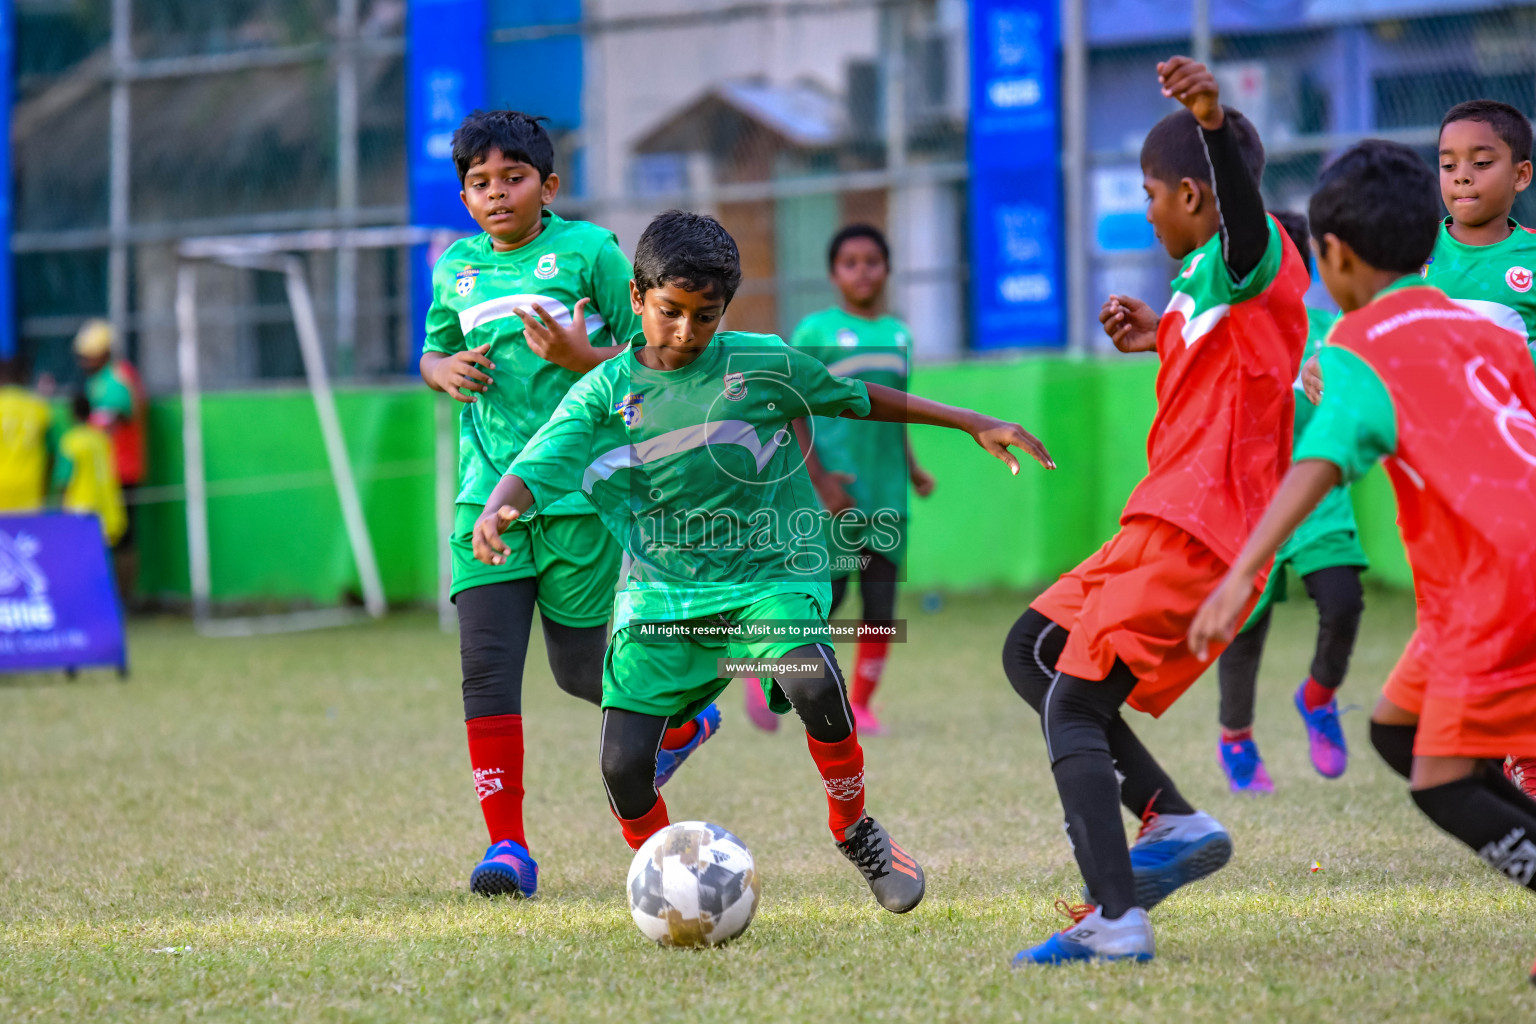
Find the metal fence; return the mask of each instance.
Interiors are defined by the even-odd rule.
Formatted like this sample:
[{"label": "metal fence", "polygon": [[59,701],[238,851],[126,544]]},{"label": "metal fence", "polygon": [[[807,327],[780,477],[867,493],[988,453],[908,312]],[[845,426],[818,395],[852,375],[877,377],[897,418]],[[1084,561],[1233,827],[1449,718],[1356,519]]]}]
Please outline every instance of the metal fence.
[{"label": "metal fence", "polygon": [[[883,225],[895,246],[891,305],[913,324],[919,358],[956,358],[967,350],[966,146],[969,94],[969,4],[949,0],[486,0],[488,56],[488,101],[551,114],[564,188],[556,209],[611,226],[629,248],[653,213],[674,205],[716,212],[741,242],[746,280],[731,314],[732,327],[781,332],[833,297],[825,278],[825,243],[839,224],[858,218]],[[39,370],[69,377],[68,337],[87,315],[111,315],[153,389],[174,387],[174,244],[187,236],[406,223],[404,0],[19,0],[14,197],[22,349]],[[1139,138],[1171,106],[1157,94],[1152,65],[1168,53],[1208,48],[1232,102],[1256,118],[1270,154],[1264,193],[1273,206],[1298,207],[1327,156],[1360,136],[1389,134],[1431,151],[1441,113],[1458,100],[1489,94],[1536,113],[1536,5],[1445,0],[1452,13],[1389,17],[1390,2],[1322,23],[1274,14],[1263,29],[1223,27],[1253,4],[1119,0],[1104,5],[1068,2],[1064,8],[1064,154],[1071,337],[1086,348],[1102,346],[1093,315],[1111,289],[1164,300],[1171,268],[1141,217]],[[309,258],[328,358],[340,376],[377,376],[410,370],[414,333],[404,252],[339,249]],[[203,281],[202,328],[210,387],[298,377],[302,364],[280,279],[231,268]],[[1126,35],[1111,21],[1136,16],[1164,29]],[[1516,214],[1536,221],[1536,200],[1524,199]]]}]

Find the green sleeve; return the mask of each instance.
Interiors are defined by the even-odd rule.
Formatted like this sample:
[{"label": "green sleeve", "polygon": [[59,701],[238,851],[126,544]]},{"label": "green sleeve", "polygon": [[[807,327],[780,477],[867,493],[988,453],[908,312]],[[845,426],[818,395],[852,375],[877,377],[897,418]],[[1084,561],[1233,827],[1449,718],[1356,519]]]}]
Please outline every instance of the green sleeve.
[{"label": "green sleeve", "polygon": [[626,344],[642,331],[640,318],[633,312],[630,293],[630,283],[633,276],[633,267],[614,238],[610,237],[597,253],[593,263],[592,295],[597,309],[606,323],[614,346]]},{"label": "green sleeve", "polygon": [[856,417],[867,416],[871,408],[867,387],[862,380],[833,376],[815,356],[791,347],[791,365],[795,389],[802,397],[812,414],[834,417],[849,413]]},{"label": "green sleeve", "polygon": [[814,316],[810,316],[801,320],[790,337],[789,343],[792,347],[801,348],[818,348],[825,344],[820,335],[816,322],[818,318]]},{"label": "green sleeve", "polygon": [[1221,301],[1234,304],[1249,300],[1259,295],[1273,283],[1279,272],[1283,259],[1284,248],[1280,228],[1273,218],[1266,217],[1269,235],[1264,253],[1256,267],[1242,280],[1234,281],[1222,260],[1220,273],[1215,275],[1219,280],[1213,283],[1213,289],[1223,296]]},{"label": "green sleeve", "polygon": [[607,413],[607,388],[601,385],[601,374],[596,372],[572,385],[552,417],[533,435],[506,473],[518,475],[535,497],[534,509],[549,508],[566,496],[582,491],[586,471],[596,455],[593,450],[597,424]]},{"label": "green sleeve", "polygon": [[114,368],[110,363],[91,377],[87,388],[89,400],[93,411],[104,409],[112,412],[124,418],[132,418],[134,405],[132,390],[126,382],[114,372]]},{"label": "green sleeve", "polygon": [[1320,459],[1338,465],[1345,484],[1355,482],[1384,457],[1393,453],[1398,445],[1395,408],[1385,384],[1366,363],[1353,353],[1335,346],[1325,346],[1318,356],[1325,384],[1322,399],[1294,450],[1293,461]]},{"label": "green sleeve", "polygon": [[451,276],[445,280],[445,259],[440,259],[433,275],[433,300],[426,317],[426,334],[423,350],[451,354],[465,350],[466,344],[457,313],[441,301],[445,287],[451,290],[454,286]]}]

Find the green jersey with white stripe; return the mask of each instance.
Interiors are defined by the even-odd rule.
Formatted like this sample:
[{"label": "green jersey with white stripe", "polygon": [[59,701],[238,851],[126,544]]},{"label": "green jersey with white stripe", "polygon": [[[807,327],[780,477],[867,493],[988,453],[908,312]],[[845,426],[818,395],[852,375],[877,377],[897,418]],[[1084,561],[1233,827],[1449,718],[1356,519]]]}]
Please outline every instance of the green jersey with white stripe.
[{"label": "green jersey with white stripe", "polygon": [[1511,234],[1503,241],[1490,245],[1469,245],[1456,240],[1449,232],[1451,219],[1447,218],[1442,224],[1437,242],[1430,259],[1421,270],[1421,278],[1438,288],[1456,303],[1485,317],[1520,336],[1536,355],[1536,239],[1536,232],[1510,220]]},{"label": "green jersey with white stripe", "polygon": [[[825,469],[845,473],[854,478],[846,487],[856,509],[869,517],[882,510],[889,516],[906,518],[908,475],[906,424],[817,417],[813,423],[815,449]],[[889,315],[870,320],[835,307],[807,316],[796,329],[790,343],[819,359],[835,376],[854,378],[906,392],[910,331],[904,323]]]},{"label": "green jersey with white stripe", "polygon": [[833,376],[819,361],[772,336],[722,331],[690,365],[671,371],[653,370],[639,361],[637,348],[600,366],[579,381],[510,467],[535,495],[534,513],[575,493],[583,493],[630,556],[629,576],[615,603],[615,631],[634,623],[689,620],[741,608],[774,593],[807,593],[825,612],[831,601],[822,515],[791,426],[801,416],[867,415],[871,405],[863,382]]},{"label": "green jersey with white stripe", "polygon": [[[539,305],[563,325],[569,323],[577,300],[590,297],[585,322],[592,345],[624,344],[639,332],[639,321],[630,304],[631,265],[611,232],[585,221],[567,221],[545,209],[543,230],[532,242],[512,252],[494,252],[489,234],[459,240],[447,249],[434,267],[433,302],[427,316],[425,350],[450,354],[489,343],[493,384],[461,412],[458,503],[483,504],[508,467],[581,375],[542,359],[529,348],[517,310]],[[546,514],[591,514],[591,507],[578,495],[570,501],[544,510]]]},{"label": "green jersey with white stripe", "polygon": [[[1276,564],[1289,561],[1309,545],[1328,534],[1344,532],[1353,533],[1358,532],[1347,485],[1342,484],[1328,492],[1277,553]],[[1339,317],[1338,313],[1316,310],[1309,307],[1307,311],[1309,332],[1303,365],[1319,352],[1325,341],[1327,334]],[[1299,444],[1316,412],[1316,407],[1306,398],[1299,376],[1294,386],[1295,396],[1294,445]]]}]

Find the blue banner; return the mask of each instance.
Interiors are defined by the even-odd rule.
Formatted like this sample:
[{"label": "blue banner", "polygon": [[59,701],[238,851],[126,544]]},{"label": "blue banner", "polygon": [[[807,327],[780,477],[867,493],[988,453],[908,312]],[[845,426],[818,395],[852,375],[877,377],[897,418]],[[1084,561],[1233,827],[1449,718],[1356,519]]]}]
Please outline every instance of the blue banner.
[{"label": "blue banner", "polygon": [[0,0],[0,181],[6,184],[0,191],[0,238],[5,241],[0,247],[0,358],[12,358],[17,352],[17,327],[15,315],[13,260],[10,245],[12,229],[11,185],[12,175],[10,146],[16,27],[12,0]]},{"label": "blue banner", "polygon": [[0,517],[0,672],[113,665],[126,672],[126,649],[123,616],[99,523],[93,515],[55,514]]},{"label": "blue banner", "polygon": [[[410,211],[412,225],[457,229],[470,234],[479,231],[458,198],[461,190],[451,151],[452,134],[466,115],[486,103],[486,0],[410,0],[407,23],[407,151]],[[425,316],[431,300],[432,268],[440,254],[420,245],[412,253],[412,289],[415,347],[418,356],[424,339]]]},{"label": "blue banner", "polygon": [[1055,0],[974,0],[971,13],[971,89],[969,218],[973,349],[1064,345],[1062,214],[1059,168],[1058,29]]}]

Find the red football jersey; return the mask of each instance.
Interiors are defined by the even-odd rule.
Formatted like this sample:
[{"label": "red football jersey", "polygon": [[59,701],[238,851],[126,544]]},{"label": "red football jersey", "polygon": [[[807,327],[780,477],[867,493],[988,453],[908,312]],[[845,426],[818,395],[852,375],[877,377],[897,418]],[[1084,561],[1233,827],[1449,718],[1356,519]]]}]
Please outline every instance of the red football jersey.
[{"label": "red football jersey", "polygon": [[1233,283],[1223,262],[1220,234],[1186,257],[1171,300],[1158,325],[1157,346],[1161,364],[1156,384],[1158,410],[1148,437],[1148,474],[1132,493],[1120,521],[1147,514],[1175,524],[1211,549],[1223,561],[1231,564],[1267,506],[1290,463],[1294,409],[1293,384],[1298,375],[1309,329],[1303,298],[1310,282],[1299,253],[1276,221],[1270,218],[1270,243],[1260,264],[1243,283]]}]

